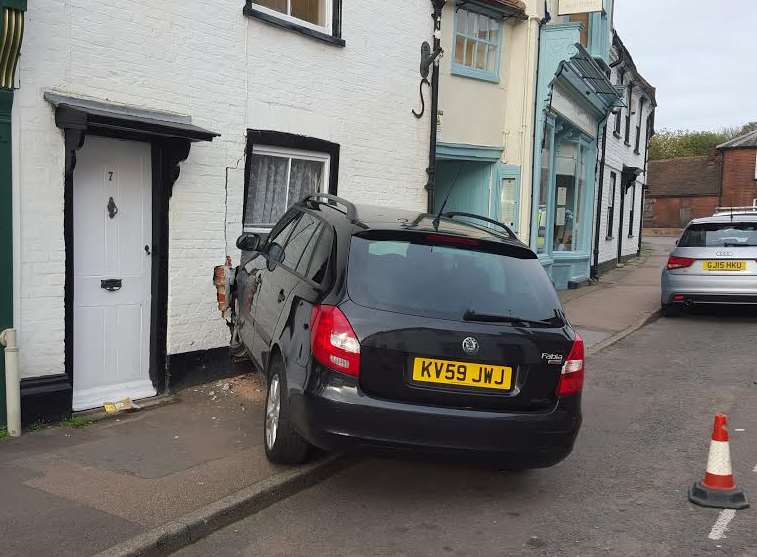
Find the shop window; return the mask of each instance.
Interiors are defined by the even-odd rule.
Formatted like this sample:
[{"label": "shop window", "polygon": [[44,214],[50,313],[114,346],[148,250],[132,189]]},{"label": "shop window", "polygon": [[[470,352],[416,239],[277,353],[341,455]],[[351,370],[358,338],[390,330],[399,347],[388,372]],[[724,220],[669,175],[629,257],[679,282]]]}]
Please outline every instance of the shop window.
[{"label": "shop window", "polygon": [[585,180],[584,164],[581,145],[577,142],[563,142],[557,147],[555,188],[553,251],[575,251],[581,248],[580,241],[582,222],[582,198],[584,194]]},{"label": "shop window", "polygon": [[463,8],[457,8],[456,13],[454,54],[452,66],[452,74],[499,82],[500,52],[502,29],[502,22],[493,17]]},{"label": "shop window", "polygon": [[628,228],[628,237],[630,238],[634,236],[635,207],[636,187],[636,182],[634,181],[631,187],[630,212]]},{"label": "shop window", "polygon": [[545,126],[544,139],[541,160],[541,174],[539,188],[539,195],[536,216],[536,249],[537,253],[546,253],[547,249],[547,205],[549,194],[552,174],[554,125],[548,122]]},{"label": "shop window", "polygon": [[617,186],[617,174],[614,172],[610,172],[610,189],[607,209],[608,221],[606,236],[609,241],[613,238],[614,229],[615,201]]},{"label": "shop window", "polygon": [[639,112],[637,124],[636,128],[635,149],[635,154],[640,154],[640,146],[641,134],[642,122],[646,100],[646,98],[641,98],[639,102]]},{"label": "shop window", "polygon": [[[618,107],[615,112],[614,133],[616,137],[620,137],[621,133],[622,125],[622,107]],[[623,85],[625,77],[625,71],[621,69],[618,73],[618,85]]]},{"label": "shop window", "polygon": [[633,111],[633,84],[629,84],[628,89],[628,107],[626,113],[625,132],[624,137],[624,141],[626,145],[630,146],[631,119]]}]

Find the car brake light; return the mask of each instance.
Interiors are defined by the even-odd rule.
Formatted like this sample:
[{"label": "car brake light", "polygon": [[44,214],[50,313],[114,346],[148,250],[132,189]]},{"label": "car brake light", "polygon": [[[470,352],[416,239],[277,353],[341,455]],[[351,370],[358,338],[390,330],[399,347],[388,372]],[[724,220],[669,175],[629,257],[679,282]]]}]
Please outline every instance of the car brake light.
[{"label": "car brake light", "polygon": [[480,242],[477,240],[469,238],[455,236],[438,234],[426,235],[426,240],[430,242],[466,246],[479,246]]},{"label": "car brake light", "polygon": [[348,320],[341,310],[335,306],[315,305],[311,313],[311,347],[313,356],[322,364],[329,368],[345,374],[357,377],[360,372],[360,344],[354,331]]},{"label": "car brake light", "polygon": [[565,397],[576,394],[582,391],[584,380],[584,342],[582,338],[577,335],[570,352],[563,366],[557,390],[557,397]]},{"label": "car brake light", "polygon": [[684,257],[670,256],[667,263],[667,268],[670,270],[676,269],[687,268],[691,266],[695,261],[695,259]]}]

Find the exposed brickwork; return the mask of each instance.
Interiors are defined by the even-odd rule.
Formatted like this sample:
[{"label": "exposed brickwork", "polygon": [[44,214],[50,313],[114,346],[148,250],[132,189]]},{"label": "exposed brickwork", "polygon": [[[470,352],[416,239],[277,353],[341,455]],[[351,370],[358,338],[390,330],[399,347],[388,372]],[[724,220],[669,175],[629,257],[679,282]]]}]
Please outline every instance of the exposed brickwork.
[{"label": "exposed brickwork", "polygon": [[723,151],[724,160],[721,201],[721,206],[752,206],[757,198],[757,183],[756,176],[757,156],[757,149],[746,148],[742,149],[731,149]]},{"label": "exposed brickwork", "polygon": [[713,214],[719,203],[719,196],[702,196],[698,197],[651,197],[646,200],[644,227],[663,228],[679,228],[685,226],[691,219],[709,216]]}]

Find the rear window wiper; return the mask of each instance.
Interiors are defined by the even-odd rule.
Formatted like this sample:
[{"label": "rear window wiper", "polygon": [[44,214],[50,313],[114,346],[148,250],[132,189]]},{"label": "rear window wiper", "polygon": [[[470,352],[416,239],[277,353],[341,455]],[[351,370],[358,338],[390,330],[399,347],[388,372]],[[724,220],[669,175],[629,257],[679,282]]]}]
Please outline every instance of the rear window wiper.
[{"label": "rear window wiper", "polygon": [[513,316],[490,314],[479,313],[472,310],[467,310],[463,316],[464,321],[473,322],[496,323],[511,323],[516,324],[520,323],[531,326],[538,326],[547,327],[564,325],[564,320],[557,316],[547,320],[537,320],[529,319]]}]

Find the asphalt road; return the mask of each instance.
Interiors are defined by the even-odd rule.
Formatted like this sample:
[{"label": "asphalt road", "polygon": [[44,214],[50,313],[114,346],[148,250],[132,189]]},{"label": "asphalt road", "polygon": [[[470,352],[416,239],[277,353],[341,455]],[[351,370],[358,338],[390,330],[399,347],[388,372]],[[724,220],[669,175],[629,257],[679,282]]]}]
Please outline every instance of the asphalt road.
[{"label": "asphalt road", "polygon": [[690,505],[686,493],[690,484],[704,474],[713,414],[719,410],[729,415],[736,481],[757,499],[757,370],[757,314],[700,314],[673,320],[662,319],[589,359],[584,403],[585,423],[573,455],[554,468],[514,474],[451,464],[366,459],[330,479],[223,530],[179,553],[183,556],[365,555],[420,556],[459,555],[537,556],[578,555],[689,556],[708,555],[757,556],[757,507],[736,513],[719,540],[709,538],[721,512]]}]

